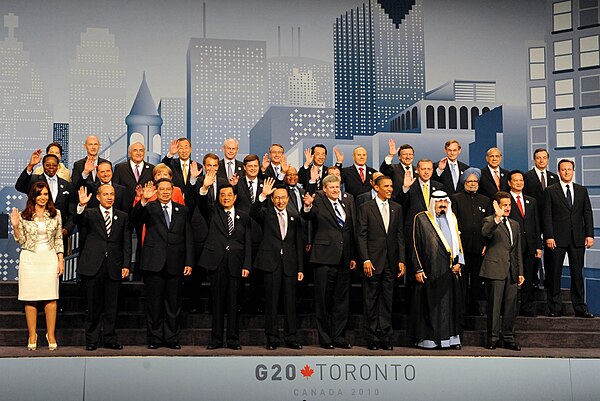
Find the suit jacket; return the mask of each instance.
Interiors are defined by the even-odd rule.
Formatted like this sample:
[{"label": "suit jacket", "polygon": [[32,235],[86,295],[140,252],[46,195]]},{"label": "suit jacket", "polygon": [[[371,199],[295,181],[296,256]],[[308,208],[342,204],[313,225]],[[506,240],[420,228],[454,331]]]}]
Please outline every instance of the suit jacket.
[{"label": "suit jacket", "polygon": [[[487,165],[481,168],[481,177],[479,181],[479,188],[478,192],[492,199],[498,190],[494,179]],[[500,190],[502,191],[509,192],[510,190],[508,183],[508,175],[509,171],[503,168],[499,168],[500,174]]]},{"label": "suit jacket", "polygon": [[369,192],[366,192],[359,195],[355,197],[355,205],[357,210],[360,210],[361,205],[373,199],[375,199],[374,198],[370,189]]},{"label": "suit jacket", "polygon": [[127,190],[128,194],[133,200],[135,197],[135,189],[138,184],[144,186],[149,181],[153,180],[153,176],[152,172],[154,167],[152,164],[145,162],[143,168],[141,169],[139,181],[136,182],[134,173],[131,168],[129,160],[114,165],[114,170],[112,182],[116,184],[123,185]]},{"label": "suit jacket", "polygon": [[91,208],[87,207],[82,214],[75,214],[75,220],[79,229],[86,232],[86,240],[79,254],[78,273],[87,276],[93,276],[97,274],[105,260],[108,275],[111,279],[121,281],[123,268],[128,268],[130,264],[132,248],[128,214],[113,207],[113,216],[110,237],[106,232],[104,217],[98,207]]},{"label": "suit jacket", "polygon": [[[58,184],[58,193],[54,202],[55,208],[61,211],[61,218],[62,228],[71,233],[74,227],[73,216],[75,210],[75,206],[72,200],[75,199],[75,193],[71,183],[57,176],[56,175]],[[47,183],[46,176],[43,174],[39,175],[35,174],[28,174],[25,168],[20,175],[15,185],[16,190],[27,195],[32,185],[38,181],[43,181]]]},{"label": "suit jacket", "polygon": [[496,280],[502,280],[511,275],[513,282],[518,282],[518,276],[523,276],[523,264],[521,248],[521,231],[517,222],[509,217],[509,220],[513,236],[513,242],[511,245],[510,236],[508,229],[502,221],[496,225],[494,214],[483,219],[481,235],[487,239],[487,246],[480,270],[480,277]]},{"label": "suit jacket", "polygon": [[158,200],[147,203],[144,208],[139,201],[132,211],[131,217],[135,225],[146,224],[146,232],[141,257],[141,269],[146,271],[159,272],[166,266],[168,274],[181,276],[185,266],[194,266],[194,258],[192,232],[188,216],[189,211],[187,207],[176,202],[172,202],[170,227],[167,227],[162,206]]},{"label": "suit jacket", "polygon": [[[249,212],[252,205],[249,188],[245,177],[243,177],[238,181],[237,188],[237,198],[235,203],[235,207],[239,208],[247,213]],[[255,201],[258,200],[258,197],[262,191],[263,184],[264,180],[257,177],[255,180],[258,180],[256,188],[256,192],[254,195]]]},{"label": "suit jacket", "polygon": [[[225,160],[220,158],[219,165],[217,175],[218,179],[228,181],[227,174],[227,166],[225,166]],[[236,159],[234,167],[234,173],[238,175],[240,179],[245,176],[244,166],[243,162]]]},{"label": "suit jacket", "polygon": [[441,175],[438,175],[437,172],[438,163],[435,163],[434,168],[434,174],[433,178],[443,184],[446,191],[449,195],[462,191],[465,185],[460,183],[460,178],[464,172],[469,166],[461,161],[457,161],[459,171],[458,172],[459,175],[456,189],[454,188],[454,184],[452,179],[452,175],[449,163],[448,162],[446,166]]},{"label": "suit jacket", "polygon": [[349,266],[351,260],[356,260],[355,235],[356,216],[353,203],[350,196],[342,197],[340,203],[344,209],[346,216],[344,226],[340,228],[332,204],[324,194],[322,195],[317,195],[310,210],[306,212],[302,209],[302,214],[307,219],[312,221],[313,231],[312,246],[310,258],[310,262],[319,265],[338,265]]},{"label": "suit jacket", "polygon": [[[523,189],[523,193],[530,196],[534,197],[537,201],[538,211],[541,220],[543,210],[545,202],[544,195],[544,189],[542,189],[541,183],[534,168],[524,173],[525,186]],[[559,178],[557,174],[546,170],[546,187],[554,184],[559,183]]]},{"label": "suit jacket", "polygon": [[[71,179],[73,188],[77,191],[79,190],[80,186],[84,184],[95,185],[99,182],[99,178],[94,179],[94,175],[90,172],[90,173],[86,179],[83,179],[82,174],[87,160],[87,156],[79,160],[74,163],[72,173],[72,177]],[[99,157],[98,157],[96,165],[107,160]]]},{"label": "suit jacket", "polygon": [[510,215],[509,217],[518,222],[520,227],[522,243],[521,247],[522,253],[535,254],[536,249],[542,249],[541,231],[541,227],[538,208],[536,200],[532,197],[521,194],[521,201],[525,211],[525,216],[523,217],[514,198],[511,196],[511,203],[512,203]]},{"label": "suit jacket", "polygon": [[[394,190],[392,195],[392,199],[398,199],[399,193],[402,192],[402,188],[406,171],[400,163],[396,164],[387,164],[384,159],[381,165],[379,171],[393,180]],[[412,170],[414,173],[415,178],[416,176],[416,166],[412,165]],[[403,210],[406,212],[406,209]]]},{"label": "suit jacket", "polygon": [[[130,192],[122,185],[111,183],[115,190],[115,198],[114,202],[113,207],[128,214],[132,208],[134,199],[130,197]],[[98,208],[99,202],[96,196],[100,184],[98,179],[95,185],[88,182],[86,185],[88,192],[92,194],[92,196],[87,206],[88,209]]]},{"label": "suit jacket", "polygon": [[401,206],[397,203],[392,201],[388,201],[389,215],[389,222],[388,231],[386,234],[384,223],[376,200],[374,199],[363,204],[359,209],[357,229],[358,247],[362,261],[370,260],[375,268],[374,274],[380,274],[388,262],[393,271],[397,271],[399,262],[405,263],[404,225]]},{"label": "suit jacket", "polygon": [[365,165],[364,168],[365,178],[364,182],[362,182],[358,171],[354,164],[350,166],[344,168],[341,170],[342,178],[342,182],[344,183],[346,192],[354,196],[355,198],[359,195],[366,192],[370,192],[372,188],[370,182],[373,173],[377,171],[373,168]]},{"label": "suit jacket", "polygon": [[274,206],[267,201],[261,202],[258,199],[252,206],[250,210],[250,215],[262,228],[262,236],[257,255],[255,259],[255,267],[266,272],[273,272],[282,265],[284,275],[294,277],[299,272],[303,272],[303,258],[304,244],[302,232],[302,223],[299,215],[292,205],[288,205],[287,210],[287,229],[285,238],[282,239],[279,224],[279,219],[276,213]]},{"label": "suit jacket", "polygon": [[567,200],[560,183],[556,183],[546,188],[545,195],[545,204],[542,221],[544,236],[545,239],[555,239],[557,246],[562,247],[568,247],[572,238],[576,246],[583,247],[585,243],[585,237],[594,237],[594,231],[593,214],[587,188],[576,183],[572,183],[573,204],[571,209],[568,208]]},{"label": "suit jacket", "polygon": [[[407,231],[406,232],[409,236],[412,231],[412,226],[415,215],[420,212],[428,210],[428,205],[425,201],[419,178],[417,179],[405,194],[401,188],[396,202],[401,203],[404,214]],[[431,194],[437,190],[443,190],[443,185],[437,181],[431,180],[428,182],[429,198],[431,198]]]},{"label": "suit jacket", "polygon": [[199,265],[210,271],[220,268],[228,269],[229,274],[233,277],[241,277],[242,273],[242,269],[251,269],[252,254],[251,241],[251,224],[249,214],[238,208],[235,209],[235,219],[233,232],[231,236],[229,234],[226,213],[219,203],[209,204],[207,195],[199,195],[198,206],[208,225],[208,235],[204,244],[203,250],[199,260]]},{"label": "suit jacket", "polygon": [[472,194],[462,191],[451,196],[452,204],[452,209],[457,219],[464,253],[478,254],[480,255],[484,246],[484,239],[481,235],[481,230],[483,218],[493,213],[493,207],[490,199],[487,197],[478,193]]},{"label": "suit jacket", "polygon": [[194,194],[194,186],[191,185],[190,180],[191,176],[190,169],[191,159],[188,160],[188,168],[186,180],[186,183],[184,183],[183,173],[181,165],[179,158],[172,157],[170,158],[166,156],[160,162],[165,164],[171,168],[173,177],[172,179],[173,185],[179,187],[182,191],[185,197],[187,206],[194,206],[189,204],[188,200],[193,200]]}]

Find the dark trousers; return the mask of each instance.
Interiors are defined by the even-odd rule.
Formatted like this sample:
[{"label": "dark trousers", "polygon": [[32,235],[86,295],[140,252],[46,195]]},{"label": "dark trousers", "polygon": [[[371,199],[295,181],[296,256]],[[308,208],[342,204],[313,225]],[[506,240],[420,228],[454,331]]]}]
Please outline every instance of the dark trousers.
[{"label": "dark trousers", "polygon": [[349,311],[350,275],[350,271],[347,266],[339,265],[314,265],[314,286],[315,298],[316,320],[320,344],[329,344],[333,342],[346,342],[345,335],[345,330],[348,319]]},{"label": "dark trousers", "polygon": [[211,344],[223,345],[223,341],[225,314],[227,311],[227,330],[226,337],[228,346],[240,345],[239,334],[238,309],[238,304],[237,300],[240,278],[231,276],[227,268],[226,263],[215,270],[208,271],[208,277],[211,287],[211,303],[212,319]]},{"label": "dark trousers", "polygon": [[159,272],[155,272],[143,271],[143,279],[146,290],[146,300],[147,340],[149,344],[172,343],[178,342],[181,330],[180,326],[179,317],[182,305],[182,275],[170,275],[165,267]]},{"label": "dark trousers", "polygon": [[525,281],[522,284],[520,293],[521,295],[521,303],[520,308],[523,312],[530,313],[535,313],[534,300],[534,278],[536,275],[537,261],[540,259],[536,259],[535,256],[529,253],[525,253],[522,255],[523,263],[523,268]]},{"label": "dark trousers", "polygon": [[279,343],[278,314],[278,309],[280,294],[283,293],[284,311],[284,338],[285,342],[296,341],[296,332],[297,328],[296,321],[296,289],[297,277],[288,276],[284,275],[280,266],[273,272],[263,272],[265,292],[265,331],[267,342],[276,345]]},{"label": "dark trousers", "polygon": [[552,266],[549,272],[546,265],[547,278],[549,285],[547,291],[549,312],[558,313],[562,313],[561,277],[565,254],[569,255],[569,264],[571,279],[571,297],[573,308],[576,313],[585,313],[589,311],[585,302],[585,295],[583,275],[583,271],[585,247],[575,247],[572,240],[568,247],[557,247],[551,251]]},{"label": "dark trousers", "polygon": [[488,341],[497,342],[499,339],[500,328],[502,331],[502,336],[505,342],[515,342],[515,333],[514,329],[516,320],[518,300],[518,285],[509,276],[503,280],[498,280],[486,279],[485,284],[487,295],[487,333]]},{"label": "dark trousers", "polygon": [[385,342],[389,343],[392,331],[392,306],[395,275],[393,270],[387,262],[381,274],[374,274],[370,277],[363,277],[363,299],[366,336],[367,342]]},{"label": "dark trousers", "polygon": [[98,344],[100,340],[101,329],[103,333],[104,344],[118,343],[118,339],[115,330],[119,289],[122,282],[109,279],[107,272],[106,259],[100,269],[94,276],[88,276],[80,275],[85,284],[88,310],[85,322],[85,338],[86,344]]},{"label": "dark trousers", "polygon": [[477,314],[483,312],[482,304],[484,297],[483,292],[483,279],[479,275],[481,265],[483,258],[480,253],[467,253],[464,255],[465,261],[465,273],[463,277],[466,290],[465,295],[467,310],[469,312]]}]

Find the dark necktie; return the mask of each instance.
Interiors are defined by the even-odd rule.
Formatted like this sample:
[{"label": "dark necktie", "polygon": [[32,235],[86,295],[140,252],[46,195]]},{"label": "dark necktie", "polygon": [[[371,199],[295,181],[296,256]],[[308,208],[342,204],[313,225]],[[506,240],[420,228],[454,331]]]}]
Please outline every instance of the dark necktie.
[{"label": "dark necktie", "polygon": [[167,227],[170,227],[170,218],[168,212],[168,206],[166,205],[163,206],[164,216]]},{"label": "dark necktie", "polygon": [[541,185],[542,189],[546,189],[547,183],[546,185],[546,180],[544,172],[542,170],[541,175]]},{"label": "dark necktie", "polygon": [[572,195],[571,192],[570,187],[567,183],[566,188],[566,194],[567,202],[569,209],[571,209],[573,205]]},{"label": "dark necktie", "polygon": [[508,232],[511,244],[511,246],[513,242],[512,233],[510,229],[509,222],[508,224],[508,219],[505,217],[504,216],[502,220],[505,227]]},{"label": "dark necktie", "polygon": [[229,236],[231,236],[233,232],[234,227],[233,220],[231,215],[231,211],[226,211],[227,216],[227,220],[228,232]]},{"label": "dark necktie", "polygon": [[108,210],[106,210],[104,219],[107,236],[110,236],[111,233],[112,221],[110,217],[110,211]]},{"label": "dark necktie", "polygon": [[252,204],[255,202],[255,199],[253,185],[253,181],[249,181],[248,183],[248,187],[250,195],[250,200]]},{"label": "dark necktie", "polygon": [[345,221],[344,220],[339,209],[338,208],[338,202],[334,203],[334,209],[336,217],[336,220],[341,229],[342,227],[343,229]]}]

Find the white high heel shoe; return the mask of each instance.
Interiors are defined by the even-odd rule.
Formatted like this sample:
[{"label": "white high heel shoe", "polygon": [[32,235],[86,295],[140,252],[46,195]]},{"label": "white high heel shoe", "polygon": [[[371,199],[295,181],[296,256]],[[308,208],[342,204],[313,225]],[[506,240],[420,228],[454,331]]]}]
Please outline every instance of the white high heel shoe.
[{"label": "white high heel shoe", "polygon": [[48,347],[49,351],[56,351],[58,347],[57,343],[50,343],[49,340],[47,332],[46,334],[46,338],[48,342]]},{"label": "white high heel shoe", "polygon": [[37,340],[38,338],[37,333],[35,339],[34,343],[29,343],[29,339],[28,338],[28,343],[27,348],[29,351],[33,351],[37,349]]}]

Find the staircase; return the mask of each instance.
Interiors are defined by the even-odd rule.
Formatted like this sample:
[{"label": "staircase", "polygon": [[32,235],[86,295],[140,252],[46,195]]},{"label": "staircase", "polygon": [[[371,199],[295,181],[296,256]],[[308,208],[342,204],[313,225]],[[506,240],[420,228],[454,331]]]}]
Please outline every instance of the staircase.
[{"label": "staircase", "polygon": [[[575,318],[568,290],[563,290],[563,308],[565,316],[557,318],[546,318],[545,291],[536,289],[535,298],[536,311],[539,317],[533,318],[518,317],[516,326],[518,342],[524,347],[581,348],[600,348],[600,318],[592,319]],[[59,344],[67,346],[84,346],[84,324],[86,304],[84,286],[74,282],[63,282],[60,287],[59,314],[57,322],[57,338]],[[146,345],[146,333],[144,311],[144,284],[136,282],[122,284],[120,296],[120,311],[117,321],[117,332],[123,345]],[[17,300],[18,282],[0,282],[0,346],[22,346],[26,343],[27,331],[22,302]],[[211,319],[209,311],[208,286],[202,286],[200,301],[201,314],[182,313],[182,344],[204,346],[209,343]],[[312,294],[312,285],[299,289],[298,318],[298,341],[306,345],[318,345]],[[362,306],[362,290],[360,284],[353,284],[350,296],[350,318],[348,323],[347,340],[354,345],[364,345]],[[410,346],[410,340],[405,336],[408,322],[407,289],[403,286],[398,286],[395,291],[393,344],[399,346]],[[264,326],[264,315],[244,313],[240,314],[241,345],[265,345]],[[483,345],[486,337],[486,317],[467,316],[465,320],[465,332],[463,336],[463,345]],[[46,327],[42,312],[38,319],[38,333],[43,333]],[[184,308],[190,301],[184,298]]]}]

